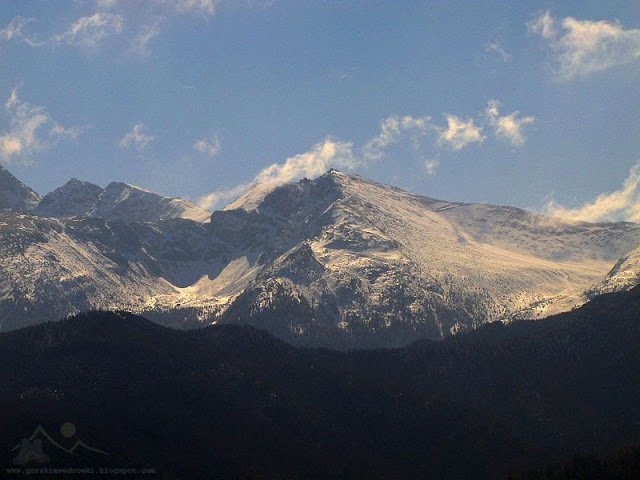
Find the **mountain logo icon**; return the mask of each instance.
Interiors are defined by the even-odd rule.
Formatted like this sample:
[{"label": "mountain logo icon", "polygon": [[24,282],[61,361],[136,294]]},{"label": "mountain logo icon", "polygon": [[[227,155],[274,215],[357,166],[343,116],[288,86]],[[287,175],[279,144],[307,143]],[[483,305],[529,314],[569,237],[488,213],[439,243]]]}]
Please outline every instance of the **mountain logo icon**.
[{"label": "mountain logo icon", "polygon": [[[14,465],[20,466],[32,463],[43,464],[48,464],[51,460],[44,450],[45,441],[49,445],[70,455],[79,456],[78,451],[86,451],[96,453],[103,455],[109,455],[104,451],[90,446],[81,439],[77,438],[70,448],[66,448],[62,445],[63,441],[58,442],[39,424],[30,437],[22,439],[19,444],[13,447],[10,452],[19,451],[13,461]],[[77,429],[74,423],[66,422],[60,428],[60,435],[66,439],[72,440],[76,435]]]}]

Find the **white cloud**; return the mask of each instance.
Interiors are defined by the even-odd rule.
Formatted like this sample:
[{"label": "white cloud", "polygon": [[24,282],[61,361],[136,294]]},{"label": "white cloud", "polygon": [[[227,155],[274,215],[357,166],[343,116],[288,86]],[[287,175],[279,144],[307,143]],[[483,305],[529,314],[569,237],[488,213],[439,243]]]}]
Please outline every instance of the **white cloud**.
[{"label": "white cloud", "polygon": [[548,215],[571,220],[592,222],[603,221],[613,221],[624,220],[640,222],[640,164],[636,164],[631,170],[621,189],[613,192],[600,194],[594,200],[576,208],[567,208],[553,201],[548,202],[543,212]]},{"label": "white cloud", "polygon": [[23,37],[23,33],[22,31],[23,27],[34,19],[28,19],[21,16],[16,16],[9,23],[6,28],[0,30],[0,39],[8,41],[14,39],[19,39]]},{"label": "white cloud", "polygon": [[203,154],[213,157],[217,155],[221,150],[221,144],[218,137],[215,133],[211,139],[212,140],[202,139],[195,142],[194,147],[195,150]]},{"label": "white cloud", "polygon": [[400,123],[397,117],[391,116],[384,120],[380,124],[380,131],[379,135],[368,142],[364,147],[364,154],[367,159],[374,160],[379,160],[383,158],[384,154],[384,149],[389,145],[395,141],[400,134]]},{"label": "white cloud", "polygon": [[473,119],[469,118],[466,121],[454,115],[449,114],[447,117],[448,128],[441,130],[438,141],[441,145],[446,144],[455,150],[460,150],[469,144],[476,142],[481,143],[486,139],[482,134],[482,127],[476,126]]},{"label": "white cloud", "polygon": [[0,132],[0,157],[5,162],[15,161],[17,157],[27,163],[31,154],[48,149],[61,139],[75,139],[81,134],[81,129],[76,127],[66,128],[51,119],[43,107],[35,106],[21,100],[18,95],[18,86],[12,91],[5,105],[5,110],[9,117],[10,126],[8,130]]},{"label": "white cloud", "polygon": [[640,61],[640,29],[629,29],[625,30],[619,22],[580,20],[570,17],[563,18],[558,29],[558,22],[548,11],[529,25],[530,29],[547,41],[551,50],[556,69],[558,79],[565,80],[587,76],[593,73],[617,66]]},{"label": "white cloud", "polygon": [[23,148],[23,145],[18,136],[12,135],[0,135],[0,154],[5,161],[9,161],[14,155],[22,152]]},{"label": "white cloud", "polygon": [[403,129],[408,130],[416,130],[421,132],[425,132],[431,125],[430,122],[431,118],[427,116],[421,117],[403,116],[401,120],[401,125]]},{"label": "white cloud", "polygon": [[96,12],[95,14],[77,19],[68,29],[65,33],[56,36],[55,39],[59,42],[63,42],[74,45],[79,45],[87,47],[95,47],[103,40],[111,35],[122,33],[124,20],[122,15],[103,12]]},{"label": "white cloud", "polygon": [[432,126],[430,116],[420,117],[405,116],[401,117],[395,116],[391,116],[380,122],[380,133],[366,144],[363,148],[364,159],[376,161],[382,159],[385,154],[385,149],[390,145],[397,142],[402,138],[407,135],[416,142],[420,136],[424,135]]},{"label": "white cloud", "polygon": [[428,175],[433,176],[436,174],[436,169],[439,165],[440,164],[438,159],[429,159],[425,160],[424,165],[426,171]]},{"label": "white cloud", "polygon": [[522,127],[535,121],[534,116],[526,116],[518,119],[519,113],[517,111],[505,116],[501,116],[499,111],[500,103],[496,100],[490,100],[486,110],[486,115],[489,123],[495,130],[496,135],[504,138],[511,142],[512,146],[521,146],[527,141],[522,132]]},{"label": "white cloud", "polygon": [[132,130],[123,136],[118,145],[122,148],[128,148],[134,146],[138,151],[142,151],[155,137],[145,132],[145,128],[143,123],[139,123],[134,126]]},{"label": "white cloud", "polygon": [[492,42],[488,42],[485,47],[485,53],[492,53],[497,55],[504,63],[509,62],[512,56],[497,40]]},{"label": "white cloud", "polygon": [[43,43],[36,41],[35,38],[28,35],[23,32],[24,27],[29,23],[35,20],[31,18],[28,19],[21,16],[15,16],[5,28],[0,30],[0,41],[9,41],[13,40],[25,43],[33,47],[41,46]]}]

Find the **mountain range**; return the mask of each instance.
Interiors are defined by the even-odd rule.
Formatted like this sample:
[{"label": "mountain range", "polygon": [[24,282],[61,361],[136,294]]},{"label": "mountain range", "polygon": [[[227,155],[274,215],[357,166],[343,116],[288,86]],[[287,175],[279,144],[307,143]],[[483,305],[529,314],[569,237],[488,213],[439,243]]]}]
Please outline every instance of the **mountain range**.
[{"label": "mountain range", "polygon": [[42,198],[3,169],[0,173],[0,185],[5,196],[0,213],[0,329],[7,330],[92,309],[129,310],[169,326],[190,328],[219,323],[245,323],[260,327],[295,345],[326,346],[340,349],[400,346],[421,338],[440,339],[497,320],[538,319],[579,306],[603,293],[631,289],[640,278],[640,225],[633,223],[587,223],[550,218],[513,207],[449,202],[421,196],[334,169],[319,177],[278,186],[255,185],[225,208],[210,214],[188,200],[168,198],[125,183],[112,183],[104,188],[74,179]]}]

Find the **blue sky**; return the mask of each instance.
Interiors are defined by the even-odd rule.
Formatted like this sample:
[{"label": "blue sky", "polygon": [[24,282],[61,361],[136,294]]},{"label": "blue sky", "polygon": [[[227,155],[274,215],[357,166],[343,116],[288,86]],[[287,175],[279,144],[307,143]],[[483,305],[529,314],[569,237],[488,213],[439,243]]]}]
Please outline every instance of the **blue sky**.
[{"label": "blue sky", "polygon": [[104,186],[112,180],[126,181],[168,195],[188,198],[213,208],[224,205],[253,181],[284,182],[318,175],[332,166],[439,199],[512,205],[584,220],[625,219],[640,221],[640,99],[640,3],[627,1],[481,2],[282,0],[94,0],[61,2],[4,0],[0,5],[0,163],[43,195],[75,177]]}]

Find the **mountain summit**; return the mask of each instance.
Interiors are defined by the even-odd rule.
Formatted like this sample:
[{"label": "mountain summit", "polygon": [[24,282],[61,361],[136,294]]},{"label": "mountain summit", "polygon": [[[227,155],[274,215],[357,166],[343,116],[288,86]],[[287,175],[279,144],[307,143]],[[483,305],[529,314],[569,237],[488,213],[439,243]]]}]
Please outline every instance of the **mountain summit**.
[{"label": "mountain summit", "polygon": [[30,210],[34,208],[40,200],[40,196],[30,188],[20,181],[0,164],[0,208],[12,208]]},{"label": "mountain summit", "polygon": [[[92,308],[127,309],[173,326],[194,326],[215,323],[250,323],[296,344],[349,348],[402,345],[419,338],[442,338],[494,320],[536,319],[586,303],[598,290],[630,289],[636,282],[632,252],[640,245],[640,226],[632,223],[595,224],[557,220],[510,207],[449,202],[417,195],[352,174],[332,170],[317,178],[278,186],[257,184],[223,210],[212,213],[210,224],[163,216],[155,208],[159,196],[126,184],[111,184],[104,190],[75,180],[44,198],[36,212],[56,219],[0,211],[0,267],[4,274],[0,284],[0,328],[10,328]],[[612,282],[611,277],[623,267],[625,281]],[[151,223],[139,223],[140,218],[155,218]]]},{"label": "mountain summit", "polygon": [[324,335],[334,327],[356,347],[376,336],[382,345],[399,344],[420,336],[440,338],[488,321],[518,318],[540,318],[586,302],[585,289],[605,276],[618,259],[640,244],[640,226],[631,223],[597,224],[569,222],[537,215],[512,207],[447,202],[417,195],[355,175],[333,170],[318,178],[277,187],[257,201],[249,196],[234,204],[249,214],[241,216],[254,224],[273,225],[271,248],[261,253],[265,265],[225,314],[228,321],[244,321],[255,316],[257,325],[264,321],[273,323],[272,329],[285,337],[292,331],[301,336]]}]

